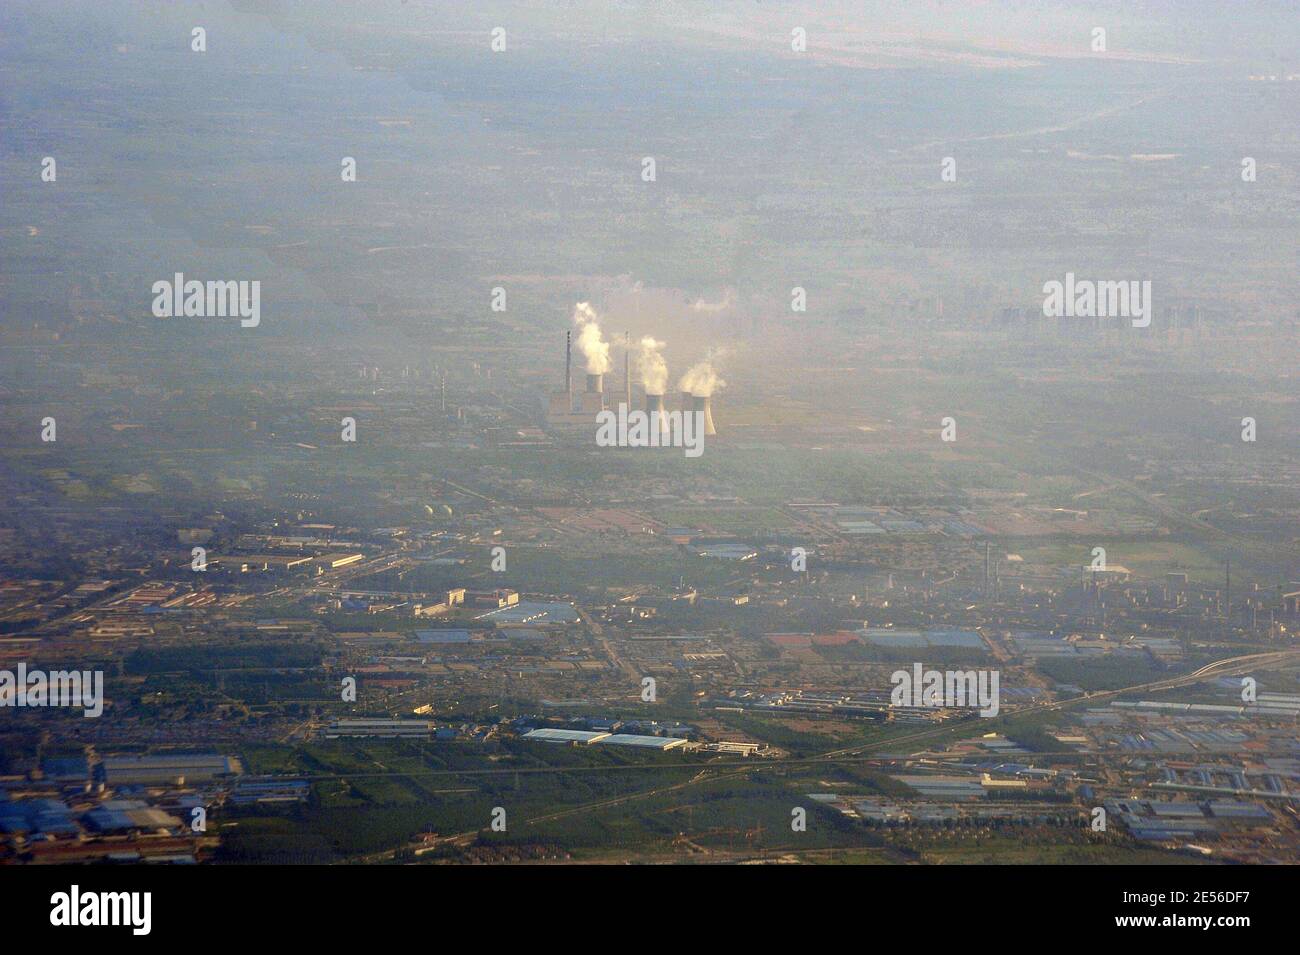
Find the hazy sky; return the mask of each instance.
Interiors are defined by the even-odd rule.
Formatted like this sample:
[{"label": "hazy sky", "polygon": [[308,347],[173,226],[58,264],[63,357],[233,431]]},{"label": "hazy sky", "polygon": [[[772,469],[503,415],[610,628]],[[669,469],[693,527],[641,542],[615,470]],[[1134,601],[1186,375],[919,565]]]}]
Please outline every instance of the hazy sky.
[{"label": "hazy sky", "polygon": [[[402,3],[24,3],[0,10],[0,169],[6,184],[0,236],[11,272],[0,291],[7,327],[27,318],[94,329],[85,301],[156,333],[147,313],[149,283],[176,270],[261,277],[268,285],[267,336],[310,324],[345,332],[476,319],[489,287],[509,281],[520,307],[512,318],[546,329],[562,328],[575,299],[616,298],[638,281],[660,298],[664,322],[698,323],[685,304],[727,299],[745,320],[782,308],[792,284],[815,288],[823,322],[881,321],[908,300],[945,297],[952,315],[961,302],[1032,306],[1043,281],[1073,270],[1136,268],[1162,285],[1163,301],[1197,296],[1266,314],[1289,302],[1294,260],[1284,249],[1296,223],[1295,148],[1297,19],[1287,4],[1135,3]],[[41,156],[59,159],[58,190],[29,188]],[[1256,155],[1267,189],[1236,189],[1237,165]],[[947,155],[960,163],[958,188],[941,192],[937,165]],[[640,162],[652,154],[660,166],[655,190],[639,189]],[[340,189],[337,166],[344,155],[358,159],[358,182]],[[1104,56],[1089,48],[1094,26],[1108,31]],[[794,27],[808,31],[806,55],[790,50]],[[490,51],[491,29],[506,29],[507,52]],[[190,31],[207,30],[207,52],[191,52]]]}]

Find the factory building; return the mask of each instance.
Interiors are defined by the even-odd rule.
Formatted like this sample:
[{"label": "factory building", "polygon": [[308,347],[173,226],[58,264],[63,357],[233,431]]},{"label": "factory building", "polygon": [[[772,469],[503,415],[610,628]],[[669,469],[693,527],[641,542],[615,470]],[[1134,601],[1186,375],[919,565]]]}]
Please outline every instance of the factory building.
[{"label": "factory building", "polygon": [[433,728],[431,723],[423,720],[360,718],[334,720],[324,733],[326,739],[347,738],[427,738]]},{"label": "factory building", "polygon": [[606,738],[611,734],[601,732],[574,730],[548,727],[534,729],[523,735],[524,739],[536,741],[577,745],[590,745]]},{"label": "factory building", "polygon": [[564,391],[550,395],[547,416],[547,426],[552,430],[586,430],[596,428],[596,415],[607,408],[603,374],[586,374],[585,391],[575,395],[573,391],[572,374],[572,333],[566,331]]},{"label": "factory building", "polygon": [[260,572],[277,573],[286,573],[297,570],[307,570],[314,559],[310,556],[292,555],[241,555],[220,559],[209,555],[208,564],[219,562],[236,567],[240,573]]},{"label": "factory building", "polygon": [[319,556],[314,559],[319,571],[336,569],[362,561],[365,555],[361,553],[351,553],[339,552]]},{"label": "factory building", "polygon": [[103,757],[101,765],[106,781],[111,785],[142,784],[171,784],[181,781],[191,784],[209,782],[216,779],[242,774],[243,767],[237,758],[219,755],[167,755],[124,755]]},{"label": "factory building", "polygon": [[667,737],[553,728],[548,727],[529,730],[522,738],[536,741],[574,745],[610,745],[664,751],[687,745],[689,740],[678,737]]},{"label": "factory building", "polygon": [[663,751],[687,745],[689,741],[683,738],[638,735],[634,734],[608,734],[592,742],[599,745],[611,745]]},{"label": "factory building", "polygon": [[763,745],[758,743],[731,741],[719,741],[711,744],[705,744],[703,748],[708,751],[718,752],[737,755],[750,756],[757,754]]},{"label": "factory building", "polygon": [[499,588],[494,590],[484,591],[462,591],[462,597],[460,602],[475,607],[483,607],[498,609],[518,605],[521,597],[517,591],[505,588]]},{"label": "factory building", "polygon": [[88,829],[101,833],[117,833],[175,831],[180,829],[181,821],[167,812],[154,808],[139,800],[109,800],[83,814],[82,821]]},{"label": "factory building", "polygon": [[893,779],[906,785],[929,798],[940,799],[953,802],[983,798],[986,793],[981,781],[959,776],[944,775],[900,774],[891,776]]}]

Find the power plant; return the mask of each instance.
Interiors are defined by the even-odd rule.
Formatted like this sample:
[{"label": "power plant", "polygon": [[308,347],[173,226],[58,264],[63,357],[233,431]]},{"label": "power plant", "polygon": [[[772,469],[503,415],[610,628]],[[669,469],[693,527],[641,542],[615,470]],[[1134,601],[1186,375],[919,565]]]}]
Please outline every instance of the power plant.
[{"label": "power plant", "polygon": [[565,355],[565,374],[564,391],[550,395],[547,413],[547,426],[553,429],[586,429],[595,425],[595,416],[606,408],[602,373],[587,373],[585,391],[575,397],[572,385],[572,332],[566,332]]},{"label": "power plant", "polygon": [[[573,331],[566,332],[564,390],[550,395],[547,405],[546,425],[552,431],[585,431],[597,427],[596,416],[606,410],[616,410],[617,404],[625,404],[630,413],[634,407],[632,355],[633,347],[629,332],[624,335],[623,389],[606,391],[606,378],[612,367],[609,344],[602,336],[596,311],[586,303],[578,303],[574,311],[574,322],[578,331],[577,346],[586,363],[584,391],[576,395],[573,388]],[[637,368],[644,397],[644,410],[649,416],[658,411],[661,431],[667,433],[669,426],[665,396],[668,383],[668,370],[661,353],[664,343],[647,336],[637,344]],[[682,380],[678,410],[684,414],[699,412],[703,419],[703,435],[718,435],[712,414],[712,391],[725,385],[707,360],[694,365]],[[618,395],[610,401],[609,394]]]}]

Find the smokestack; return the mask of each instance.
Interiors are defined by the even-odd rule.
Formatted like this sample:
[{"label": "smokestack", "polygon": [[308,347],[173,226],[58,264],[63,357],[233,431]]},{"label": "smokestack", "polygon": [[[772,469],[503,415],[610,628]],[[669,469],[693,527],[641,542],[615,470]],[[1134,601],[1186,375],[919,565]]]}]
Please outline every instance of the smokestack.
[{"label": "smokestack", "polygon": [[[647,393],[645,397],[645,410],[648,416],[658,411],[659,417],[659,427],[661,436],[669,434],[670,430],[667,418],[663,395],[659,395]],[[651,418],[651,428],[655,419]]]},{"label": "smokestack", "polygon": [[566,369],[565,373],[566,385],[565,384],[566,392],[571,398],[572,391],[571,370],[571,341],[572,331],[566,331]]},{"label": "smokestack", "polygon": [[1230,559],[1225,559],[1225,601],[1224,612],[1225,620],[1231,622],[1231,587],[1230,564]]},{"label": "smokestack", "polygon": [[625,403],[629,413],[632,409],[632,384],[630,374],[630,333],[625,330]]},{"label": "smokestack", "polygon": [[984,560],[984,590],[986,597],[990,592],[991,576],[990,572],[991,566],[991,542],[986,541]]},{"label": "smokestack", "polygon": [[701,412],[703,416],[704,431],[703,432],[705,436],[713,436],[717,434],[711,414],[711,396],[693,396],[692,410],[696,412]]},{"label": "smokestack", "polygon": [[599,394],[603,392],[603,374],[587,374],[586,379],[586,390],[588,393]]}]

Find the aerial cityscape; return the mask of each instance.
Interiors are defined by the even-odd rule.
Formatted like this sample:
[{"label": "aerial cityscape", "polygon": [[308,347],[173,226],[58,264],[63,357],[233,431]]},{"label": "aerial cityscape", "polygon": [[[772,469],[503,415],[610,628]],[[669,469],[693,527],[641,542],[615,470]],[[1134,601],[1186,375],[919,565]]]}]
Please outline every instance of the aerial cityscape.
[{"label": "aerial cityscape", "polygon": [[1296,275],[1300,196],[1300,21],[1285,3],[650,3],[184,2],[157,6],[113,0],[4,6],[0,16],[0,864],[585,865],[589,864],[1199,865],[1300,863],[1300,325]]}]

